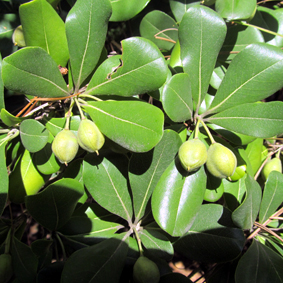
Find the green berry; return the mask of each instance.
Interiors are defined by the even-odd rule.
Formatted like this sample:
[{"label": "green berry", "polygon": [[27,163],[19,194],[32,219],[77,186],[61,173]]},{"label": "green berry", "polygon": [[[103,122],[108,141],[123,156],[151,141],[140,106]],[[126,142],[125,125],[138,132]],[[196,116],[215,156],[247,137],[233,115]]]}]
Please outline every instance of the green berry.
[{"label": "green berry", "polygon": [[269,175],[272,171],[277,171],[281,173],[282,173],[282,165],[281,160],[277,157],[274,158],[268,161],[267,162],[264,166],[262,172],[262,176],[265,181],[266,181]]},{"label": "green berry", "polygon": [[160,279],[160,275],[159,270],[156,264],[145,256],[140,256],[134,265],[133,270],[133,278],[135,283],[158,283]]},{"label": "green berry", "polygon": [[207,150],[205,145],[201,140],[197,139],[193,139],[185,142],[180,146],[178,154],[181,163],[184,169],[188,171],[189,172],[195,171],[205,163],[207,159]]},{"label": "green berry", "polygon": [[219,143],[214,143],[210,145],[210,146],[207,153],[207,159],[206,166],[208,171],[214,176],[218,178],[225,178],[229,177],[233,175],[237,165],[237,161],[236,157],[232,151],[226,147]]},{"label": "green berry", "polygon": [[52,143],[52,150],[55,155],[61,163],[65,163],[66,164],[72,161],[75,157],[78,151],[79,147],[79,146],[76,135],[71,131],[66,129],[64,129],[56,135]]}]

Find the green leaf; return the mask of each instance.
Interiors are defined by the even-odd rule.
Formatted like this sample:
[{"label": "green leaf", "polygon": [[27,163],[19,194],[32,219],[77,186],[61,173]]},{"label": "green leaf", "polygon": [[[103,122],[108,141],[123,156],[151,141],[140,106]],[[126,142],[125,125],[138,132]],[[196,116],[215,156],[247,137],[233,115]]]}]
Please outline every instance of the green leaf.
[{"label": "green leaf", "polygon": [[248,174],[245,180],[246,189],[246,193],[245,198],[242,203],[238,208],[233,211],[232,216],[233,221],[236,225],[242,229],[251,229],[258,215],[259,210],[261,201],[261,194],[262,196],[260,185],[249,175]]},{"label": "green leaf", "polygon": [[276,211],[283,201],[283,193],[282,189],[283,183],[283,177],[282,173],[276,171],[272,171],[268,177],[264,188],[262,201],[261,204],[259,214],[259,222],[262,223],[264,222]]},{"label": "green leaf", "polygon": [[173,14],[177,21],[177,22],[181,22],[182,18],[188,9],[192,6],[198,4],[200,4],[201,1],[191,0],[179,0],[177,1],[173,0],[169,0],[170,7]]},{"label": "green leaf", "polygon": [[163,258],[168,261],[173,257],[174,251],[173,247],[171,243],[165,235],[154,229],[144,229],[138,232],[143,245],[150,254],[150,252],[155,256],[156,256],[160,258]]},{"label": "green leaf", "polygon": [[109,0],[111,1],[112,9],[112,14],[110,20],[111,21],[115,22],[126,21],[132,18],[142,11],[147,5],[150,1],[151,0]]},{"label": "green leaf", "polygon": [[45,0],[35,0],[24,4],[20,6],[19,11],[21,22],[23,29],[25,41],[28,46],[37,46],[43,48],[53,59],[57,65],[65,66],[69,58],[68,48],[64,22],[50,4]]},{"label": "green leaf", "polygon": [[101,76],[97,78],[95,73],[87,88],[86,93],[94,95],[100,95],[104,94],[111,95],[130,96],[149,92],[157,89],[163,85],[167,77],[167,64],[162,54],[154,43],[147,39],[138,37],[133,37],[122,41],[122,45],[123,53],[121,57],[121,66],[117,65],[115,69],[107,69],[106,73],[109,76]]},{"label": "green leaf", "polygon": [[73,80],[77,91],[81,85],[94,69],[100,57],[105,41],[108,23],[111,13],[111,5],[109,0],[78,0],[68,14],[66,21],[66,32],[68,43]]},{"label": "green leaf", "polygon": [[[150,150],[161,140],[163,133],[163,127],[164,117],[162,111],[158,108],[147,103],[139,101],[103,101],[99,102],[88,102],[88,105],[83,106],[102,133],[109,138],[126,149],[136,152],[145,152]],[[127,112],[123,110],[127,108]]]},{"label": "green leaf", "polygon": [[66,84],[54,60],[50,57],[46,51],[39,47],[27,47],[17,51],[3,60],[2,72],[2,76],[5,87],[11,90],[19,93],[41,97],[63,97],[69,95]]},{"label": "green leaf", "polygon": [[125,176],[125,169],[127,169],[128,163],[127,161],[122,159],[121,155],[115,155],[111,158],[101,157],[96,156],[96,154],[90,154],[85,157],[83,164],[83,177],[86,188],[96,201],[96,202],[109,211],[122,217],[130,223],[133,215],[131,198],[127,186],[127,179]]},{"label": "green leaf", "polygon": [[233,59],[217,92],[209,110],[206,113],[206,115],[224,110],[241,104],[255,102],[264,99],[283,87],[283,83],[281,79],[283,75],[283,51],[276,47],[262,43],[258,43],[250,45],[243,50]]},{"label": "green leaf", "polygon": [[39,122],[35,120],[31,119],[30,119],[23,121],[20,126],[20,132],[21,140],[24,146],[28,151],[32,153],[40,151],[46,145],[48,140],[49,134],[48,130]]},{"label": "green leaf", "polygon": [[103,283],[110,283],[108,282],[118,283],[121,273],[123,269],[128,250],[128,246],[122,238],[118,236],[107,240],[93,246],[81,249],[72,254],[66,263],[62,273],[61,282],[66,283],[87,282],[92,283],[96,282]]},{"label": "green leaf", "polygon": [[140,24],[140,32],[141,36],[150,40],[156,44],[161,50],[170,50],[178,39],[178,27],[176,23],[173,18],[172,18],[167,14],[158,10],[154,10],[145,15]]},{"label": "green leaf", "polygon": [[196,105],[197,112],[207,92],[218,54],[225,38],[226,32],[226,24],[220,16],[210,8],[203,6],[195,5],[188,9],[188,10],[183,17],[179,29],[179,37],[181,49],[181,58],[184,70],[184,72],[188,74],[191,80],[192,94],[193,99]]},{"label": "green leaf", "polygon": [[150,197],[158,181],[165,170],[173,160],[182,142],[178,134],[171,130],[165,130],[163,136],[161,140],[154,149],[146,153],[134,153],[130,159],[129,170],[129,176],[130,184],[132,189],[134,209],[135,213],[135,222],[137,223],[142,218],[144,214]]},{"label": "green leaf", "polygon": [[9,127],[15,126],[17,124],[26,119],[26,117],[16,117],[8,112],[5,108],[2,108],[1,111],[1,119],[3,123]]},{"label": "green leaf", "polygon": [[203,166],[196,172],[184,175],[182,168],[178,161],[177,157],[168,167],[162,175],[153,192],[151,202],[153,215],[155,220],[161,228],[171,235],[174,236],[181,236],[189,230],[193,223],[197,212],[203,200],[206,186],[206,176]]},{"label": "green leaf", "polygon": [[[165,84],[162,92],[161,99],[164,109],[166,113],[172,121],[177,122],[183,122],[188,120],[192,118],[193,114],[193,106],[191,88],[191,82],[188,75],[184,73],[180,73],[171,77],[167,83]],[[178,111],[175,110],[178,109]]]},{"label": "green leaf", "polygon": [[17,238],[13,237],[11,253],[12,257],[12,261],[13,269],[15,276],[20,282],[26,283],[35,282],[37,271],[38,260],[37,259],[35,255],[32,251],[30,247],[18,240]]},{"label": "green leaf", "polygon": [[234,131],[238,133],[261,138],[266,138],[275,136],[279,134],[283,133],[283,102],[275,101],[274,102],[264,103],[249,103],[241,105],[236,106],[223,111],[206,119],[210,122],[225,128],[229,130]]},{"label": "green leaf", "polygon": [[269,248],[254,239],[252,243],[247,251],[241,258],[237,266],[235,274],[235,283],[248,282],[254,283],[273,282],[283,282],[283,271],[282,266],[283,262],[283,258]]},{"label": "green leaf", "polygon": [[6,143],[2,143],[1,141],[0,150],[0,178],[1,182],[0,191],[0,215],[2,215],[4,209],[7,201],[8,194],[8,190],[9,186],[8,183],[9,181],[7,168],[6,163]]},{"label": "green leaf", "polygon": [[256,0],[236,0],[232,1],[222,0],[216,0],[215,7],[216,11],[224,18],[228,21],[237,20],[247,20],[251,18],[254,14],[256,10],[257,2]]},{"label": "green leaf", "polygon": [[221,205],[215,204],[205,204],[200,207],[195,220],[189,232],[175,242],[174,247],[176,251],[191,259],[203,262],[224,262],[233,260],[241,253],[245,243],[245,237],[242,230],[234,227],[231,223],[231,212]]},{"label": "green leaf", "polygon": [[[0,112],[4,107],[5,109],[4,94],[4,84],[2,78],[2,57],[0,52]],[[1,112],[0,114],[0,119],[1,117]]]},{"label": "green leaf", "polygon": [[27,196],[26,199],[26,206],[29,212],[36,221],[46,228],[50,230],[56,230],[64,225],[68,221],[72,214],[79,199],[83,194],[84,190],[83,186],[76,180],[65,178],[67,179],[62,179],[53,183],[41,192],[35,195]]}]

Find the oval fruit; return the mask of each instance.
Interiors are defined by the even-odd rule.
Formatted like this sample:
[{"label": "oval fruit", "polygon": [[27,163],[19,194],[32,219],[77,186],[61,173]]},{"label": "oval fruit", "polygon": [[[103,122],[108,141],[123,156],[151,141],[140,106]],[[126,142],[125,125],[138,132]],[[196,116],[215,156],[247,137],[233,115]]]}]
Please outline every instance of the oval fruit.
[{"label": "oval fruit", "polygon": [[226,147],[219,143],[214,143],[210,145],[210,146],[207,153],[207,159],[206,166],[208,171],[214,176],[218,178],[225,178],[229,177],[233,175],[237,165],[237,161],[236,157],[232,151]]},{"label": "oval fruit", "polygon": [[56,135],[52,143],[52,150],[55,155],[61,163],[65,163],[66,164],[73,160],[78,152],[79,146],[76,136],[72,131],[65,129],[64,129]]},{"label": "oval fruit", "polygon": [[78,131],[77,139],[80,146],[85,150],[89,152],[98,152],[98,151],[103,145],[105,141],[105,139],[103,135],[93,121],[87,119],[83,119],[80,123]]},{"label": "oval fruit", "polygon": [[246,166],[245,164],[243,165],[237,166],[235,170],[235,171],[231,177],[232,182],[233,181],[236,181],[243,177],[245,175],[246,171]]},{"label": "oval fruit", "polygon": [[133,270],[133,278],[135,283],[158,283],[160,279],[160,273],[158,268],[156,264],[145,256],[140,256],[134,265]]},{"label": "oval fruit", "polygon": [[13,274],[12,265],[12,258],[10,254],[1,254],[0,257],[0,282],[3,283],[8,283],[11,278]]},{"label": "oval fruit", "polygon": [[281,173],[282,173],[282,164],[281,160],[277,157],[274,158],[268,161],[267,162],[264,166],[262,172],[262,176],[265,181],[266,181],[269,175],[272,171],[277,171]]},{"label": "oval fruit", "polygon": [[207,150],[205,144],[200,140],[196,138],[196,139],[189,140],[185,142],[180,146],[178,154],[181,163],[184,169],[188,171],[189,172],[197,170],[200,167],[206,162],[207,158]]},{"label": "oval fruit", "polygon": [[205,192],[204,196],[204,200],[208,202],[215,202],[219,200],[222,196],[224,193],[224,186],[220,186],[216,189],[206,189]]}]

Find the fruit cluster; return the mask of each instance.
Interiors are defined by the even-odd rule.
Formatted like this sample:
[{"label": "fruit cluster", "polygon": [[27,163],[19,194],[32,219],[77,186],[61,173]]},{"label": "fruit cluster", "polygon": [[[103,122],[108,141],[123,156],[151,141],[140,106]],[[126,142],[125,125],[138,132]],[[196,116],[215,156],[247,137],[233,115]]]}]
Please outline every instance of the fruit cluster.
[{"label": "fruit cluster", "polygon": [[232,151],[226,147],[219,143],[213,142],[207,151],[205,144],[197,138],[189,140],[183,143],[179,149],[178,155],[181,163],[185,170],[189,172],[195,171],[199,168],[206,163],[206,167],[210,174],[218,178],[224,178],[231,177],[234,173],[237,166],[237,161],[236,157]]},{"label": "fruit cluster", "polygon": [[53,141],[52,146],[52,150],[55,155],[61,163],[65,163],[66,164],[72,161],[75,157],[78,151],[79,146],[85,150],[89,152],[97,152],[104,145],[105,139],[103,135],[93,121],[84,118],[81,120],[77,134],[77,137],[70,129],[64,129],[56,135]]}]

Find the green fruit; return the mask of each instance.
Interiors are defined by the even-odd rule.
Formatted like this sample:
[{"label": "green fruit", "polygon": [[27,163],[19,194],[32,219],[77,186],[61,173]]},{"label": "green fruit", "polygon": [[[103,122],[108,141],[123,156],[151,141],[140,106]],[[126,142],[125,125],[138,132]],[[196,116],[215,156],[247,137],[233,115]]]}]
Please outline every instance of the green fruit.
[{"label": "green fruit", "polygon": [[1,254],[0,257],[0,282],[3,283],[9,282],[13,274],[12,263],[12,258],[10,254]]},{"label": "green fruit", "polygon": [[280,159],[276,157],[267,162],[263,168],[262,172],[262,176],[264,180],[268,180],[267,179],[269,175],[272,171],[277,171],[281,173],[282,173],[282,164]]},{"label": "green fruit", "polygon": [[237,166],[233,175],[230,177],[232,181],[236,181],[243,177],[245,175],[246,171],[246,165],[239,165],[241,166]]},{"label": "green fruit", "polygon": [[140,256],[134,265],[133,270],[133,278],[135,283],[158,283],[160,279],[160,275],[159,270],[156,264],[145,256]]},{"label": "green fruit", "polygon": [[206,166],[208,171],[214,176],[218,178],[225,178],[229,177],[233,175],[237,165],[237,160],[234,154],[231,150],[219,143],[214,143],[210,145],[210,146],[207,153],[207,159]]},{"label": "green fruit", "polygon": [[185,142],[180,146],[178,154],[181,163],[184,169],[188,171],[189,172],[197,170],[200,167],[206,162],[207,158],[207,152],[206,147],[204,143],[198,139],[193,139]]},{"label": "green fruit", "polygon": [[222,196],[224,193],[224,186],[219,186],[219,188],[215,189],[206,189],[204,196],[204,200],[208,202],[215,202],[219,200]]},{"label": "green fruit", "polygon": [[65,163],[66,164],[73,160],[78,152],[79,146],[76,136],[72,131],[65,129],[64,129],[56,135],[53,141],[52,146],[52,150],[55,155],[61,163]]},{"label": "green fruit", "polygon": [[26,45],[26,44],[23,31],[22,25],[19,25],[14,31],[12,37],[12,38],[14,45],[21,47],[25,47]]},{"label": "green fruit", "polygon": [[103,145],[105,141],[105,139],[103,135],[93,121],[87,119],[83,119],[80,123],[78,131],[77,139],[80,146],[85,150],[89,152],[98,152],[98,151]]}]

